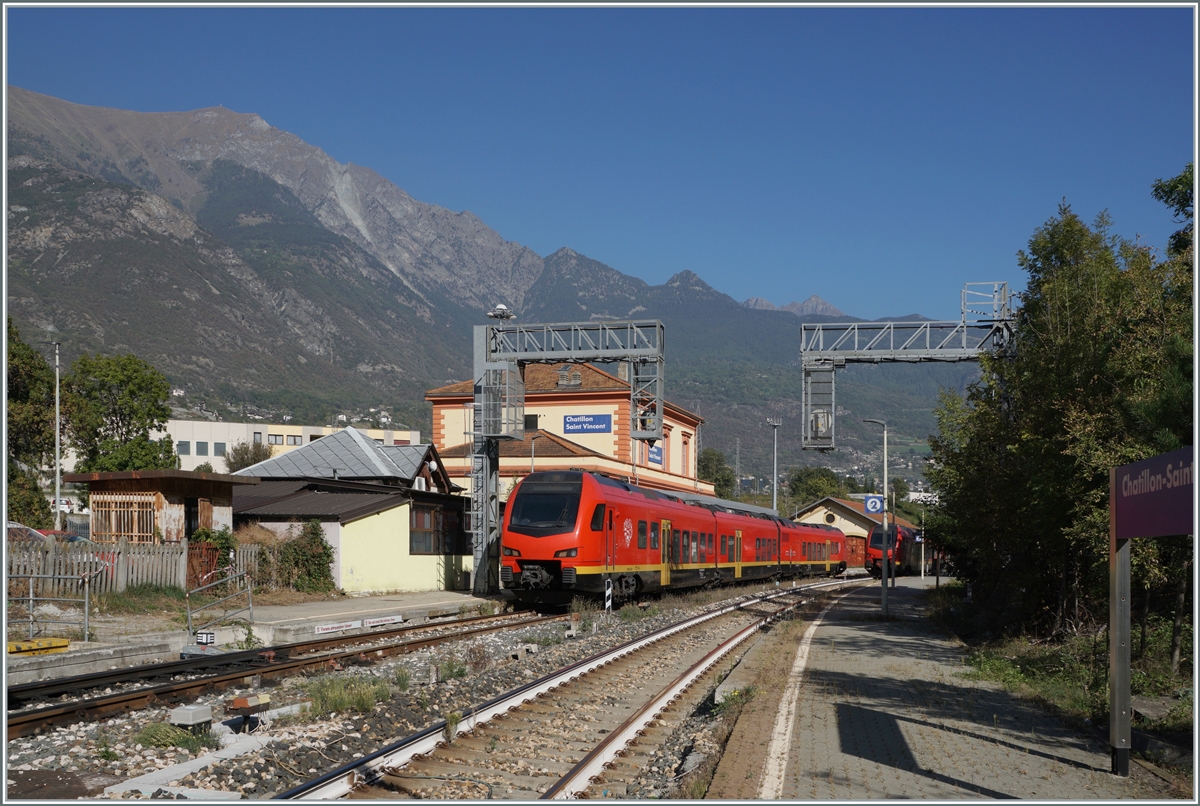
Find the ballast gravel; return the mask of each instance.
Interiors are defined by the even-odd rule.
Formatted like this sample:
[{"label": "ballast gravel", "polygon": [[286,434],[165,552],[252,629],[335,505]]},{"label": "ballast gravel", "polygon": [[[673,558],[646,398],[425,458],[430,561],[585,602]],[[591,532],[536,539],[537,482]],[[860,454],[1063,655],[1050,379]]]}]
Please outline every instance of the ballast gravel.
[{"label": "ballast gravel", "polygon": [[[366,713],[307,713],[258,723],[253,735],[273,740],[263,748],[235,758],[220,760],[168,782],[167,787],[146,795],[134,791],[95,796],[117,799],[146,798],[179,798],[173,788],[238,794],[244,798],[269,798],[441,721],[448,712],[460,712],[567,665],[719,605],[690,606],[663,603],[656,614],[629,621],[613,615],[590,614],[580,637],[565,638],[566,622],[495,633],[328,674],[341,677],[354,676],[387,683],[389,695]],[[108,774],[115,781],[127,780],[211,753],[143,746],[135,739],[144,726],[167,721],[170,708],[156,707],[93,723],[85,723],[8,741],[7,768]],[[708,735],[709,719],[693,716],[661,747],[641,778],[629,787],[629,797],[649,798],[670,796],[677,780],[704,758],[720,751]],[[232,697],[269,693],[273,709],[304,701],[312,677],[297,676],[251,688],[230,689],[198,698],[195,703],[213,707],[214,726],[225,718],[223,703]],[[537,648],[517,661],[511,657],[523,647]],[[478,798],[481,793],[464,790],[463,798]],[[399,681],[407,676],[406,691]]]}]

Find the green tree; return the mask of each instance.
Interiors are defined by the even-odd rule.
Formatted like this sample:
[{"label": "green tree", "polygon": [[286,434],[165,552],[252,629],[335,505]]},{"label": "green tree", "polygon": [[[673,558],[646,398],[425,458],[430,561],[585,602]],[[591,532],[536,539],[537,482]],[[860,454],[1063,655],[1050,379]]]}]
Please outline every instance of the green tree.
[{"label": "green tree", "polygon": [[227,450],[225,457],[225,461],[228,473],[234,473],[240,470],[271,458],[272,454],[272,449],[270,445],[263,443],[252,443],[241,441],[231,445]]},{"label": "green tree", "polygon": [[71,373],[63,382],[63,406],[68,435],[79,457],[75,469],[82,471],[175,468],[176,460],[169,437],[157,443],[150,439],[150,431],[163,428],[170,414],[168,402],[170,387],[164,376],[150,364],[131,354],[114,357],[84,354],[74,362]]},{"label": "green tree", "polygon": [[699,478],[714,483],[716,497],[724,499],[731,499],[735,491],[736,483],[733,469],[728,465],[724,453],[714,448],[704,448],[697,460],[697,470]]},{"label": "green tree", "polygon": [[791,470],[788,477],[789,496],[802,507],[826,497],[846,498],[851,492],[860,492],[858,483],[852,478],[839,476],[831,469],[823,467],[798,467]]},{"label": "green tree", "polygon": [[42,465],[53,452],[55,442],[54,421],[54,370],[42,355],[21,340],[19,332],[11,317],[7,321],[7,406],[6,441],[8,458],[34,468]]},{"label": "green tree", "polygon": [[7,384],[6,460],[7,518],[35,528],[48,528],[53,521],[51,508],[38,483],[38,471],[53,452],[55,439],[54,410],[54,372],[43,356],[21,340],[18,330],[10,316],[7,322],[6,376]]},{"label": "green tree", "polygon": [[[951,550],[963,575],[976,584],[981,608],[993,629],[1035,628],[1059,633],[1077,628],[1093,614],[1103,612],[1107,597],[1108,469],[1192,442],[1192,249],[1189,241],[1162,262],[1148,249],[1110,234],[1108,217],[1102,213],[1090,228],[1065,204],[1033,236],[1017,260],[1030,276],[1017,319],[1013,349],[1008,355],[983,357],[981,379],[962,396],[944,392],[936,411],[940,432],[932,442],[934,464],[927,473],[941,499],[928,525],[932,539]],[[1161,590],[1177,581],[1164,561],[1164,548],[1155,541],[1138,541],[1134,551],[1134,585]],[[1190,201],[1164,191],[1177,214],[1187,214],[1190,234]],[[1178,188],[1180,177],[1155,187]]]}]

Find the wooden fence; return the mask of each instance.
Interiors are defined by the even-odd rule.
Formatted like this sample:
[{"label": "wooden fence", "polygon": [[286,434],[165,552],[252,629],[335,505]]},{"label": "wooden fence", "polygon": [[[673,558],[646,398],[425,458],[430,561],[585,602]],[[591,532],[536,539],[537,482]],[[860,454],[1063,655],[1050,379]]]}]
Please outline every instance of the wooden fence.
[{"label": "wooden fence", "polygon": [[[173,544],[145,545],[123,540],[116,544],[106,545],[32,547],[8,544],[7,577],[23,575],[48,575],[78,578],[82,574],[102,570],[91,581],[93,594],[124,591],[128,587],[144,584],[153,584],[187,590],[189,558],[188,540]],[[239,546],[234,553],[234,573],[248,572],[252,580],[258,571],[259,545]],[[65,594],[74,583],[69,580],[39,580],[38,584],[44,588],[37,593],[42,596],[55,595],[60,590]],[[9,579],[9,597],[23,593],[13,589],[16,581]],[[206,544],[195,544],[192,549],[203,552]],[[24,593],[28,590],[21,584]]]}]

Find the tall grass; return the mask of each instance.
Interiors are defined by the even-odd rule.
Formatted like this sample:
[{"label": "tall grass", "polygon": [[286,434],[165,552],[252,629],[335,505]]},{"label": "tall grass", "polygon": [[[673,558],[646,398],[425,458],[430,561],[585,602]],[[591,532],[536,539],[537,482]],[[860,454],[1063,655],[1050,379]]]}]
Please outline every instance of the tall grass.
[{"label": "tall grass", "polygon": [[365,713],[373,710],[376,703],[385,699],[390,695],[389,686],[385,681],[371,677],[361,676],[322,676],[309,681],[305,686],[306,693],[312,698],[311,710],[314,715],[333,713],[354,712]]}]

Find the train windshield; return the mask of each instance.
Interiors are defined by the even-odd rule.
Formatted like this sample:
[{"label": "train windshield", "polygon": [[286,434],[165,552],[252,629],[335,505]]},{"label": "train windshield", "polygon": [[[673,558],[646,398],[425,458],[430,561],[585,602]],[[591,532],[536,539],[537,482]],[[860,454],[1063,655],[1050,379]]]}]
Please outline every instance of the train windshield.
[{"label": "train windshield", "polygon": [[546,481],[535,481],[527,479],[510,502],[511,514],[509,521],[509,531],[535,537],[559,534],[574,530],[578,514],[578,510],[582,489],[582,480]]},{"label": "train windshield", "polygon": [[[873,549],[878,549],[882,550],[882,533],[883,531],[881,526],[875,526],[870,533],[870,538],[869,547]],[[896,526],[893,524],[888,527],[889,536],[888,547],[893,549],[896,539]]]}]

